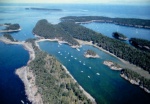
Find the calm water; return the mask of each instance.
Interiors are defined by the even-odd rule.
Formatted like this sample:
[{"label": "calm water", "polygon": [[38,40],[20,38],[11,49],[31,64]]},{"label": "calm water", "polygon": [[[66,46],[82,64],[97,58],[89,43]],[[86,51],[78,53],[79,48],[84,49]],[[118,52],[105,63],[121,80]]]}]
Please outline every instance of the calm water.
[{"label": "calm water", "polygon": [[[103,52],[91,46],[85,45],[80,49],[82,51],[78,51],[75,49],[73,49],[69,46],[64,44],[60,45],[56,42],[51,42],[45,41],[47,42],[40,42],[39,44],[41,49],[55,56],[60,62],[66,66],[69,71],[84,89],[90,93],[96,100],[99,104],[106,104],[104,103],[110,104],[108,103],[115,104],[139,104],[143,103],[144,104],[148,104],[149,101],[150,103],[150,95],[145,92],[138,87],[129,83],[129,82],[120,77],[120,72],[111,70],[107,66],[103,65],[103,61],[106,60],[111,60],[121,64],[124,64],[114,57]],[[91,49],[98,53],[100,57],[99,59],[88,59],[83,56],[84,52],[88,49]],[[99,75],[95,74],[97,73],[101,74]]]},{"label": "calm water", "polygon": [[0,43],[0,104],[21,104],[21,100],[22,100],[26,103],[30,104],[29,102],[26,98],[24,86],[22,82],[18,76],[16,75],[15,74],[15,69],[16,69],[23,66],[24,64],[25,66],[29,58],[29,56],[28,52],[24,50],[22,46],[18,45],[8,45],[1,42]]},{"label": "calm water", "polygon": [[81,24],[84,26],[95,31],[99,33],[103,33],[102,34],[107,36],[113,38],[112,35],[113,32],[118,32],[122,33],[129,39],[134,37],[137,38],[145,39],[150,41],[150,29],[145,29],[139,28],[129,27],[121,26],[113,24],[105,23],[91,23],[89,24]]},{"label": "calm water", "polygon": [[[91,46],[82,46],[80,53],[76,50],[71,48],[67,45],[63,45],[59,47],[57,43],[53,42],[41,42],[40,45],[42,49],[55,56],[60,62],[66,66],[71,73],[83,88],[87,91],[100,103],[108,103],[118,104],[122,103],[126,104],[130,103],[142,103],[147,104],[150,100],[149,101],[150,96],[138,87],[130,84],[129,82],[125,80],[120,77],[119,72],[110,70],[108,67],[102,64],[104,60],[112,60],[121,64],[123,64],[115,58]],[[50,23],[56,24],[60,22],[59,18],[66,16],[88,16],[90,15],[95,16],[100,15],[98,16],[120,17],[139,18],[150,19],[150,6],[129,6],[107,5],[102,5],[92,4],[88,5],[64,4],[0,4],[0,23],[19,23],[22,29],[20,32],[10,33],[14,38],[18,40],[23,41],[29,38],[35,38],[33,34],[32,35],[32,30],[38,20],[43,19],[47,19]],[[0,100],[0,104],[20,104],[22,100],[27,103],[28,101],[26,98],[24,90],[24,86],[20,79],[15,74],[15,69],[24,66],[27,62],[29,58],[28,51],[24,50],[22,46],[18,45],[7,45],[1,42],[0,43]],[[111,24],[100,24],[92,23],[85,26],[99,32],[100,32],[107,36],[111,37],[111,33],[118,28],[118,31],[128,35],[127,37],[135,36],[149,40],[149,30],[143,29],[138,29],[138,33],[135,28],[118,26]],[[98,53],[102,57],[99,59],[87,59],[83,57],[83,54],[86,49],[92,49]],[[24,10],[28,7],[33,7],[55,9],[62,9],[62,12],[46,11]],[[78,59],[73,59],[70,55],[74,56]],[[62,54],[62,57],[58,52],[59,50]],[[100,73],[100,76],[96,75],[96,73]],[[2,34],[0,32],[0,37]],[[85,63],[85,65],[82,64]],[[90,78],[87,77],[90,76]]]}]

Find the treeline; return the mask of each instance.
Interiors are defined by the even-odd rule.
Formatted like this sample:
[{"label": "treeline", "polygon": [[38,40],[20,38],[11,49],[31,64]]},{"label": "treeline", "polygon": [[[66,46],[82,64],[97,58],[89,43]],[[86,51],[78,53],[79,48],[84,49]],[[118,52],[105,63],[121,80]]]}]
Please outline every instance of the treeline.
[{"label": "treeline", "polygon": [[149,51],[150,53],[150,41],[143,39],[135,38],[131,38],[129,41],[131,45],[136,46],[134,47],[138,48],[142,50]]},{"label": "treeline", "polygon": [[124,34],[117,32],[113,32],[112,36],[117,39],[122,40],[127,40],[127,38]]},{"label": "treeline", "polygon": [[15,41],[13,37],[9,34],[6,33],[2,35],[4,36],[4,37],[12,41]]},{"label": "treeline", "polygon": [[70,35],[62,29],[63,28],[59,25],[55,25],[48,23],[48,21],[44,19],[43,20],[39,20],[33,30],[33,33],[43,37],[47,39],[50,38],[50,39],[54,39],[56,38],[60,40],[68,42],[70,45],[79,45],[79,43],[75,40],[73,39],[71,35]]},{"label": "treeline", "polygon": [[131,80],[131,79],[137,81],[135,82],[139,82],[139,86],[144,87],[148,89],[150,92],[150,79],[147,79],[143,77],[137,73],[129,69],[122,69],[121,72],[121,74],[124,74],[127,78]]},{"label": "treeline", "polygon": [[8,25],[5,30],[16,30],[20,29],[20,25],[18,24],[5,24]]},{"label": "treeline", "polygon": [[87,50],[86,53],[88,55],[96,56],[96,53],[92,50]]},{"label": "treeline", "polygon": [[66,21],[77,22],[85,23],[84,22],[86,23],[91,22],[97,22],[108,23],[112,23],[120,25],[135,27],[144,28],[150,28],[150,20],[146,19],[148,20],[144,19],[129,18],[112,18],[100,16],[69,16],[61,18],[62,21]]},{"label": "treeline", "polygon": [[29,39],[25,42],[30,42],[34,45],[34,49],[36,53],[36,55],[35,59],[31,62],[29,66],[30,70],[32,70],[36,77],[36,84],[38,87],[38,92],[42,95],[42,99],[44,104],[92,104],[92,103],[83,93],[80,89],[78,83],[74,82],[72,78],[67,74],[62,66],[53,56],[49,55],[48,54],[37,49],[36,45],[34,43],[35,39]]},{"label": "treeline", "polygon": [[114,39],[110,38],[87,28],[73,22],[62,22],[58,24],[64,29],[65,33],[66,32],[73,36],[75,38],[87,41],[93,41],[93,44],[97,44],[97,46],[101,47],[106,50],[112,53],[118,57],[130,62],[131,63],[136,65],[140,67],[149,72],[150,72],[150,53],[141,51],[121,41]]}]

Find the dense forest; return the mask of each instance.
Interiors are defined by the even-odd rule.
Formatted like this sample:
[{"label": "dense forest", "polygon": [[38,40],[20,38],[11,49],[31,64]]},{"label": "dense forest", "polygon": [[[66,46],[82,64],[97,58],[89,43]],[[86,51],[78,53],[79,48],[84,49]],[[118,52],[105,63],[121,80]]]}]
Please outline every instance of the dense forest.
[{"label": "dense forest", "polygon": [[30,70],[32,70],[36,77],[36,84],[38,87],[38,92],[42,95],[42,99],[44,104],[91,104],[92,102],[88,99],[87,98],[80,89],[78,83],[74,82],[72,78],[65,72],[65,70],[59,62],[52,56],[44,52],[43,52],[36,47],[35,42],[34,44],[35,39],[29,39],[25,41],[28,42],[32,43],[34,49],[36,53],[35,52],[36,56],[35,59],[31,62],[29,66]]},{"label": "dense forest", "polygon": [[150,28],[150,20],[143,19],[129,18],[112,18],[100,16],[67,16],[69,17],[64,17],[60,19],[63,21],[69,21],[79,23],[86,23],[93,22],[108,23],[113,23],[119,25],[129,26],[133,27],[146,28]]},{"label": "dense forest", "polygon": [[89,55],[96,56],[96,53],[92,50],[87,50],[86,53],[86,55]]},{"label": "dense forest", "polygon": [[93,41],[93,44],[97,44],[97,46],[101,47],[106,50],[120,58],[121,58],[140,67],[149,72],[150,72],[150,53],[139,50],[131,46],[130,45],[118,40],[110,38],[87,28],[73,22],[62,22],[57,25],[59,25],[63,28],[65,32],[66,32],[73,36],[72,37],[83,40],[88,41]]},{"label": "dense forest", "polygon": [[127,41],[127,38],[124,34],[117,32],[113,32],[112,36],[117,39],[125,41],[126,39]]},{"label": "dense forest", "polygon": [[136,46],[134,47],[138,48],[142,50],[149,51],[150,53],[150,41],[142,39],[136,38],[131,38],[129,41],[131,45]]},{"label": "dense forest", "polygon": [[139,86],[141,86],[147,88],[150,92],[150,79],[147,79],[141,76],[137,73],[129,69],[122,69],[121,72],[121,74],[125,74],[123,75],[127,76],[127,78],[131,80],[131,79],[137,81],[135,82],[139,82]]},{"label": "dense forest", "polygon": [[12,41],[15,41],[13,37],[9,34],[3,34],[4,37]]},{"label": "dense forest", "polygon": [[20,29],[20,25],[18,24],[9,24],[6,28],[5,30],[16,30]]},{"label": "dense forest", "polygon": [[33,30],[33,33],[43,37],[47,39],[50,38],[50,39],[54,39],[56,38],[60,40],[68,42],[70,45],[79,45],[79,43],[74,39],[73,38],[73,37],[66,32],[65,31],[60,25],[55,25],[48,23],[48,21],[44,19],[39,21],[38,21],[36,25]]}]

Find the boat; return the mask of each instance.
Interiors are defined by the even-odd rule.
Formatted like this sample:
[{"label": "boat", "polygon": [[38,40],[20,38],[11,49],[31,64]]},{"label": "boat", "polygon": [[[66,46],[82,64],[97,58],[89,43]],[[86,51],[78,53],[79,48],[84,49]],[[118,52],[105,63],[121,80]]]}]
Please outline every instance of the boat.
[{"label": "boat", "polygon": [[90,76],[87,77],[90,78]]},{"label": "boat", "polygon": [[81,71],[82,73],[84,72],[82,71]]},{"label": "boat", "polygon": [[82,62],[80,61],[79,61],[80,63]]},{"label": "boat", "polygon": [[89,67],[90,69],[92,68],[90,67]]},{"label": "boat", "polygon": [[101,74],[97,73],[95,74],[99,75]]}]

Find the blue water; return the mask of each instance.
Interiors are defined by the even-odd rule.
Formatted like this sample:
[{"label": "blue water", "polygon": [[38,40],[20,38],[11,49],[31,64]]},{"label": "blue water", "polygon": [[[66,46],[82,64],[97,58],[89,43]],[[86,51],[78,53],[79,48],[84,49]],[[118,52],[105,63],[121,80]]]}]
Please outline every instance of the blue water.
[{"label": "blue water", "polygon": [[[129,83],[129,82],[125,80],[120,77],[119,72],[110,70],[108,67],[102,64],[104,60],[111,60],[116,62],[122,64],[119,60],[91,46],[82,46],[80,53],[76,50],[71,48],[67,45],[63,45],[58,48],[58,44],[54,42],[41,42],[40,45],[42,49],[55,56],[60,62],[66,66],[71,73],[83,88],[87,91],[100,103],[110,103],[114,104],[118,103],[118,104],[122,103],[127,104],[130,102],[130,104],[136,103],[138,104],[142,103],[147,104],[150,100],[149,101],[150,96],[138,87]],[[60,22],[59,18],[66,16],[101,16],[118,17],[139,18],[150,19],[150,5],[145,6],[141,6],[109,5],[89,4],[83,5],[85,4],[0,4],[0,23],[19,23],[22,30],[19,32],[11,33],[12,36],[17,40],[23,41],[30,38],[35,38],[32,32],[33,27],[34,27],[38,20],[43,19],[47,19],[50,23],[56,24]],[[18,45],[7,45],[1,42],[0,43],[0,100],[0,104],[20,104],[22,100],[29,103],[26,98],[24,90],[24,86],[20,79],[15,74],[15,69],[24,66],[27,62],[29,58],[28,51],[24,50],[22,46]],[[149,30],[143,29],[137,29],[130,27],[126,27],[118,26],[111,24],[99,24],[94,23],[88,24],[86,26],[98,32],[100,32],[107,36],[111,37],[111,33],[119,27],[118,31],[128,35],[127,37],[135,36],[149,40]],[[86,49],[92,49],[102,57],[99,59],[87,59],[83,57],[83,54]],[[58,12],[27,10],[24,9],[30,7],[44,8],[55,9],[62,9],[62,11]],[[76,60],[70,57],[70,54],[65,53],[68,52],[70,53],[78,59]],[[62,56],[58,54],[58,51],[60,51],[64,54]],[[100,73],[100,76],[97,76],[96,73]],[[69,57],[70,61],[66,61]],[[92,78],[88,78],[89,75]],[[0,27],[1,29],[5,27]],[[0,32],[0,37],[2,34]],[[83,71],[83,73],[80,72]]]},{"label": "blue water", "polygon": [[15,73],[15,71],[16,69],[21,67],[26,64],[29,58],[29,56],[28,52],[24,50],[22,46],[18,45],[8,45],[1,42],[0,43],[0,104],[21,104],[21,100],[22,100],[26,103],[30,104],[30,103],[27,99],[25,93],[24,85],[20,79]]},{"label": "blue water", "polygon": [[[73,76],[83,88],[91,94],[96,100],[99,104],[110,104],[108,103],[115,104],[139,104],[143,103],[144,104],[148,104],[149,101],[150,103],[150,95],[148,94],[138,87],[129,83],[129,82],[120,77],[120,72],[111,70],[108,66],[103,65],[103,61],[107,60],[111,60],[116,62],[120,64],[124,64],[119,61],[119,60],[112,56],[103,52],[98,49],[91,46],[85,45],[78,51],[65,44],[61,45],[60,45],[56,42],[51,42],[45,41],[47,42],[40,42],[39,44],[41,49],[56,57],[62,64],[66,66],[66,67]],[[84,57],[84,52],[89,49],[93,50],[101,57],[97,59],[88,59]],[[95,73],[99,73],[100,74],[99,76]],[[87,77],[90,76],[90,78]]]},{"label": "blue water", "polygon": [[87,24],[82,24],[82,26],[84,26],[95,31],[99,33],[103,33],[102,34],[107,36],[111,38],[113,38],[112,35],[113,32],[119,32],[124,34],[128,39],[133,38],[138,38],[145,39],[150,41],[150,29],[146,29],[131,27],[120,26],[118,25],[106,23],[91,23]]}]

